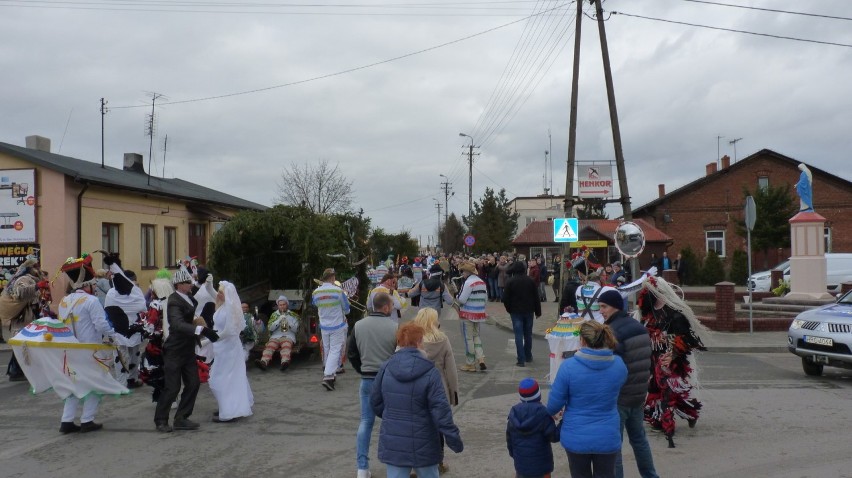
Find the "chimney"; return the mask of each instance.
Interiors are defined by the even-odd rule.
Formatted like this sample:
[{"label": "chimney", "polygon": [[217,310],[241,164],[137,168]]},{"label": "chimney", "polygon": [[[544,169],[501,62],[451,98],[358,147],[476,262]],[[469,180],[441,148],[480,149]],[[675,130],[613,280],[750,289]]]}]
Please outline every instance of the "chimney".
[{"label": "chimney", "polygon": [[731,162],[730,158],[728,155],[724,155],[721,159],[721,169],[725,169],[729,167]]},{"label": "chimney", "polygon": [[717,166],[716,162],[712,162],[714,163],[708,163],[706,166],[706,176],[709,176],[717,172]]},{"label": "chimney", "polygon": [[659,198],[661,198],[665,196],[665,184],[659,184],[658,187]]},{"label": "chimney", "polygon": [[49,138],[44,137],[36,135],[32,135],[25,138],[25,144],[26,148],[41,151],[47,152],[49,153],[51,149],[51,142]]},{"label": "chimney", "polygon": [[143,156],[139,154],[133,153],[124,153],[124,160],[123,169],[126,171],[130,171],[142,173],[145,173],[143,161]]}]

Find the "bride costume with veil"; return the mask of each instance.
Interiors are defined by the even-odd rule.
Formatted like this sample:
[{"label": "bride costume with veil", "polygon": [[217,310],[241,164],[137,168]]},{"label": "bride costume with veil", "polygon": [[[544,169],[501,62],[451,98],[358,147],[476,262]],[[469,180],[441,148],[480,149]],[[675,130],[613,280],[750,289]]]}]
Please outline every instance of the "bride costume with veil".
[{"label": "bride costume with veil", "polygon": [[225,421],[252,415],[253,395],[247,378],[243,347],[239,335],[245,325],[240,299],[234,285],[226,281],[220,281],[220,289],[224,294],[224,302],[219,306],[214,315],[214,327],[221,338],[213,344],[215,361],[211,368],[209,386],[218,403],[219,410],[218,421]]}]

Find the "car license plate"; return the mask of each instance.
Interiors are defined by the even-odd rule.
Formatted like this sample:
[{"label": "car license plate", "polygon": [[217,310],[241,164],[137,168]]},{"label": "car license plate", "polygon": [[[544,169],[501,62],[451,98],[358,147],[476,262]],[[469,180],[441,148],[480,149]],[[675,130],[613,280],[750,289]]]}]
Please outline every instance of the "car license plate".
[{"label": "car license plate", "polygon": [[804,342],[818,345],[829,346],[829,347],[833,346],[833,340],[830,338],[819,337],[813,336],[804,336]]}]

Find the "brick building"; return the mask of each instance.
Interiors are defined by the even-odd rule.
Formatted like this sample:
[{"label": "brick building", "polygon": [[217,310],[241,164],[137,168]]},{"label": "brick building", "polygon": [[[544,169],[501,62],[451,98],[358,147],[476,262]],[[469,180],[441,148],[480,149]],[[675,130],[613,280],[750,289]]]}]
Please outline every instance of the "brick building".
[{"label": "brick building", "polygon": [[[799,179],[799,161],[767,149],[763,149],[733,164],[728,156],[722,157],[720,169],[715,162],[707,164],[704,176],[668,193],[665,184],[660,184],[658,198],[633,210],[633,217],[643,219],[669,235],[673,241],[669,249],[671,257],[689,245],[701,260],[713,248],[729,265],[733,250],[746,250],[746,240],[736,233],[736,221],[743,219],[744,201],[743,188],[754,191],[762,187],[782,185],[789,185],[791,193],[798,203],[795,186]],[[805,162],[813,175],[814,209],[827,220],[825,230],[826,252],[852,252],[852,183]],[[790,257],[789,248],[772,251],[765,257],[758,251],[753,251],[753,266],[760,271],[767,263],[770,267]]]}]

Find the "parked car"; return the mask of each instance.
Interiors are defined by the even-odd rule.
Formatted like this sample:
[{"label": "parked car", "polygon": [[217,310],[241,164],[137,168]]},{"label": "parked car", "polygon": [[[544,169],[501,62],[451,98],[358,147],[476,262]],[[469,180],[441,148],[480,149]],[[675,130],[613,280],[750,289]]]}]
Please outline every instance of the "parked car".
[{"label": "parked car", "polygon": [[[852,282],[852,253],[826,253],[826,285],[828,291],[836,294],[841,291],[841,284],[845,282]],[[757,292],[766,292],[770,290],[771,276],[771,270],[753,274],[748,278],[747,287],[751,290]],[[783,270],[783,280],[790,281],[790,259],[775,266],[772,270]]]},{"label": "parked car", "polygon": [[783,274],[784,280],[789,280],[790,268],[790,263],[789,259],[768,270],[752,274],[748,279],[747,285],[748,289],[757,292],[766,292],[770,291],[771,285],[771,270],[782,270]]},{"label": "parked car", "polygon": [[822,375],[824,366],[828,366],[852,369],[852,290],[840,297],[835,303],[803,312],[794,319],[788,331],[788,350],[792,353],[801,357],[803,369],[806,375],[817,376]]}]

